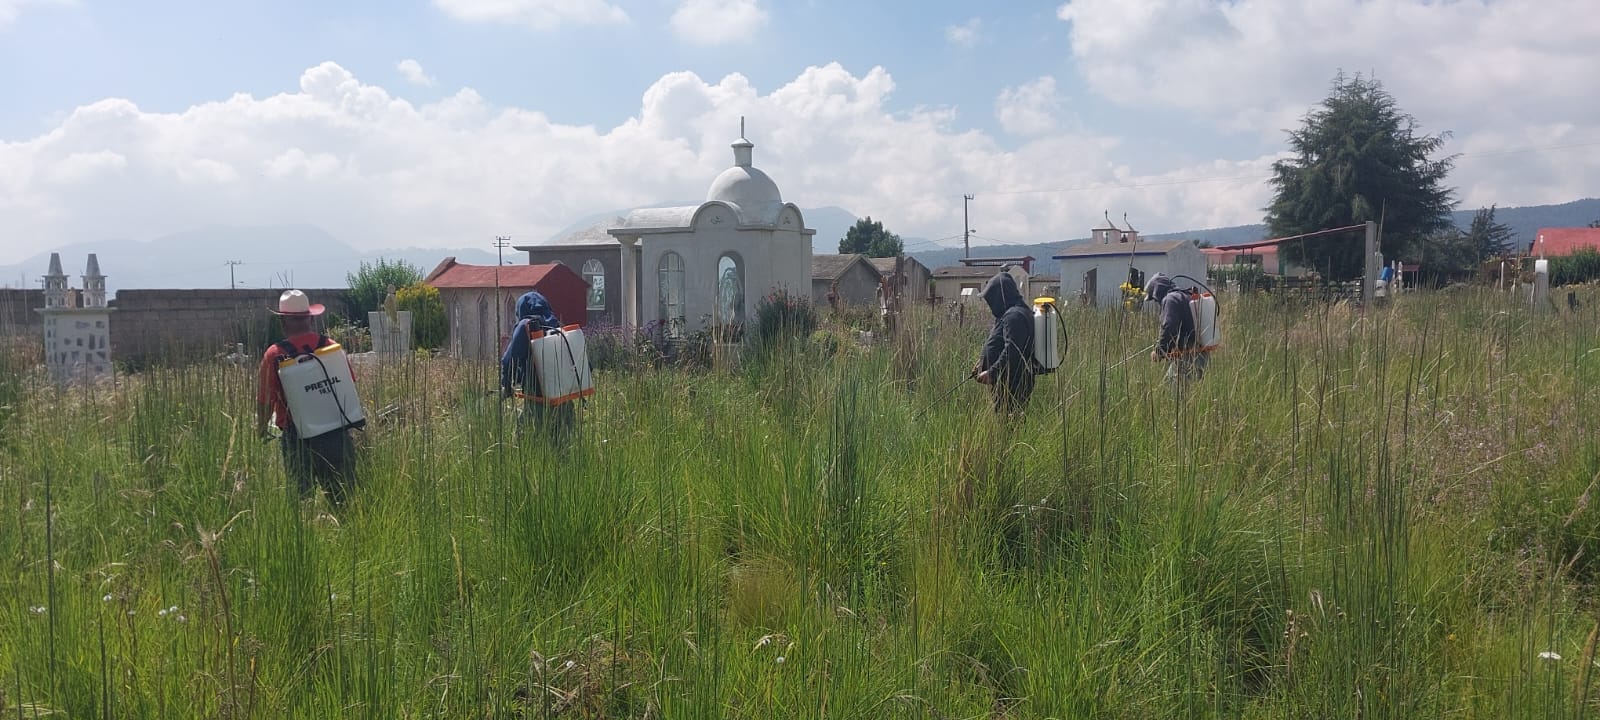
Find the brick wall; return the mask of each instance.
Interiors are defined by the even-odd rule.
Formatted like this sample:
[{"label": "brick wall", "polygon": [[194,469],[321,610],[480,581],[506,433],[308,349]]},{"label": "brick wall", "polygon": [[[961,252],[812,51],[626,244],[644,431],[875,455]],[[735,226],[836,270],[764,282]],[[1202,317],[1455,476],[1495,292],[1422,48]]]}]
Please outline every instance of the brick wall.
[{"label": "brick wall", "polygon": [[[115,361],[139,364],[172,360],[208,358],[222,352],[231,343],[242,342],[253,355],[279,337],[279,328],[270,309],[275,306],[282,289],[230,289],[140,290],[120,289],[112,302],[111,343]],[[329,311],[347,318],[351,316],[344,289],[303,289],[313,302],[326,305]]]},{"label": "brick wall", "polygon": [[37,334],[42,326],[42,316],[33,310],[44,306],[44,297],[42,289],[24,289],[0,288],[0,336],[15,334]]}]

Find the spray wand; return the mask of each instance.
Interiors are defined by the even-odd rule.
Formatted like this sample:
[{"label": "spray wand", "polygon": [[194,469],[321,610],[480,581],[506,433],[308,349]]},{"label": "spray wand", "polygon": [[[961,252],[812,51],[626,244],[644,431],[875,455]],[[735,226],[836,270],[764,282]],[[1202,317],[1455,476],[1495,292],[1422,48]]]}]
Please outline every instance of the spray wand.
[{"label": "spray wand", "polygon": [[941,404],[958,390],[968,381],[976,377],[978,373],[975,369],[967,375],[957,384],[952,387],[927,406],[921,411],[916,414],[919,419],[932,409]]},{"label": "spray wand", "polygon": [[1148,345],[1107,368],[1109,370],[1114,369],[1147,352],[1155,348],[1155,343]]}]

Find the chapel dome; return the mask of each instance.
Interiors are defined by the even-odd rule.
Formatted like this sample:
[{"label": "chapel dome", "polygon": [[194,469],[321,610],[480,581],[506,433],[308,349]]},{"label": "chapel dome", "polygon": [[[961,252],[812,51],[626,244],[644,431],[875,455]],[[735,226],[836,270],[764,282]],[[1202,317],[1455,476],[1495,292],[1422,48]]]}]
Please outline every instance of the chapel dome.
[{"label": "chapel dome", "polygon": [[752,165],[751,159],[753,144],[741,137],[733,146],[735,157],[735,165],[722,172],[712,183],[706,197],[707,202],[715,201],[726,202],[751,211],[782,202],[780,193],[774,181],[765,173]]}]

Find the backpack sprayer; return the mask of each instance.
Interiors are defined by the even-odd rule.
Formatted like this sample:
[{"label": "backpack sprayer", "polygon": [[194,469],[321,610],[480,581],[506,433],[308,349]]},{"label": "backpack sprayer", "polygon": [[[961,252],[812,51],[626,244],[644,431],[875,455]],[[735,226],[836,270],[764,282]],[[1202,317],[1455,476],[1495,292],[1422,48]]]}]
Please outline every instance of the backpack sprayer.
[{"label": "backpack sprayer", "polygon": [[1203,283],[1189,276],[1180,274],[1173,276],[1174,283],[1179,278],[1187,279],[1196,286],[1187,291],[1189,298],[1189,309],[1194,319],[1196,331],[1195,348],[1189,352],[1208,353],[1220,347],[1220,334],[1218,322],[1218,304],[1215,296],[1211,289]]},{"label": "backpack sprayer", "polygon": [[277,372],[288,410],[299,438],[307,439],[346,429],[365,427],[365,418],[347,356],[341,345],[324,337],[319,337],[319,344],[328,341],[310,352],[302,352],[286,341],[278,345],[283,354],[278,364]]},{"label": "backpack sprayer", "polygon": [[533,373],[541,395],[527,395],[518,391],[516,397],[548,406],[554,406],[594,395],[594,387],[591,367],[587,356],[584,336],[580,326],[573,324],[562,327],[530,332],[529,345]]}]

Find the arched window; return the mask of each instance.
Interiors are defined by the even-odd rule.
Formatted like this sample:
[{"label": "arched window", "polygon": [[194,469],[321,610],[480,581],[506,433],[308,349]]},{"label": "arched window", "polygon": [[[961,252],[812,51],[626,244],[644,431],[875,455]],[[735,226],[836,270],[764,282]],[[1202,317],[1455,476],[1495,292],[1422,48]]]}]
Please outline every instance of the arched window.
[{"label": "arched window", "polygon": [[722,325],[741,324],[744,320],[744,282],[741,263],[737,255],[725,252],[718,260],[717,269],[717,322]]},{"label": "arched window", "polygon": [[604,310],[606,306],[605,297],[605,270],[603,264],[597,259],[588,259],[582,267],[582,276],[589,285],[587,304],[587,310]]},{"label": "arched window", "polygon": [[658,266],[659,301],[658,315],[663,324],[666,336],[670,338],[681,338],[685,330],[685,304],[684,266],[681,256],[674,252],[669,251],[662,256]]}]

